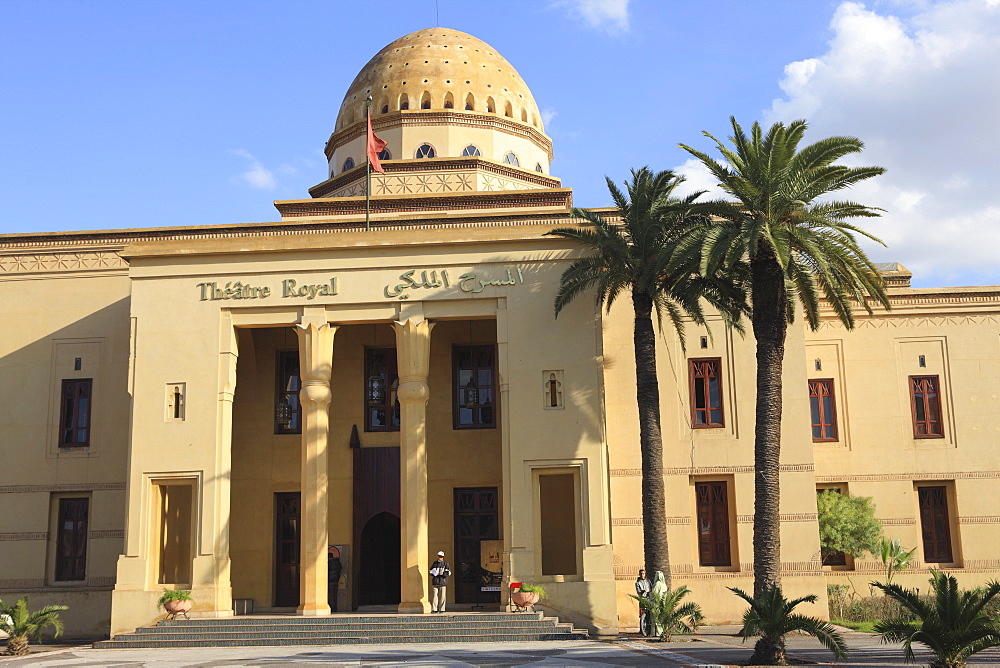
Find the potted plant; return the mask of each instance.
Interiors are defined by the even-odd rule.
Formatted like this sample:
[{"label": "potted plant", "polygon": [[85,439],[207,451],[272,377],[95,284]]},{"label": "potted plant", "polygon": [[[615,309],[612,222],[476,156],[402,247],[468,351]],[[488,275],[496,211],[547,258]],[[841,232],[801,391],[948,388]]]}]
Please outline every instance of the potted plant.
[{"label": "potted plant", "polygon": [[187,618],[187,614],[193,606],[193,601],[190,590],[172,589],[164,589],[163,593],[158,602],[170,616],[176,617],[179,614],[183,614]]},{"label": "potted plant", "polygon": [[511,601],[517,606],[521,608],[533,607],[537,603],[540,598],[545,596],[544,588],[538,585],[525,584],[521,584],[517,590],[511,593]]}]

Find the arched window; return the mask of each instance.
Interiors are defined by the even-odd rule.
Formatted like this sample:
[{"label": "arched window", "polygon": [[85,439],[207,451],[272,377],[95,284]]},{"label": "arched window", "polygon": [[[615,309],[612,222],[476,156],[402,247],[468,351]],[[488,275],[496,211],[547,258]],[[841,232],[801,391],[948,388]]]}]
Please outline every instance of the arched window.
[{"label": "arched window", "polygon": [[513,118],[512,104],[508,101],[505,105],[505,116]]},{"label": "arched window", "polygon": [[542,163],[536,163],[535,170],[535,171],[539,173],[543,173],[543,168],[541,164]]},{"label": "arched window", "polygon": [[474,97],[470,92],[465,99],[465,110],[474,111]]},{"label": "arched window", "polygon": [[386,105],[383,105],[381,109],[381,114],[387,114],[389,111],[389,107],[386,103]]},{"label": "arched window", "polygon": [[345,161],[343,165],[342,171],[346,171],[350,169],[354,168],[355,164],[352,157],[348,157]]},{"label": "arched window", "polygon": [[487,113],[495,113],[495,105],[494,101],[492,97],[487,97],[486,108]]},{"label": "arched window", "polygon": [[513,152],[507,152],[504,157],[504,163],[509,164],[515,166],[519,166],[519,160]]},{"label": "arched window", "polygon": [[529,122],[528,121],[527,109],[522,109],[521,112],[521,121],[525,123]]},{"label": "arched window", "polygon": [[454,101],[452,93],[448,92],[444,99],[443,108],[448,109],[454,109]]},{"label": "arched window", "polygon": [[419,159],[424,158],[434,158],[436,154],[435,150],[430,144],[424,143],[417,149],[415,154],[415,158]]},{"label": "arched window", "polygon": [[474,145],[469,144],[463,151],[462,156],[465,157],[474,157],[481,156],[480,150]]},{"label": "arched window", "polygon": [[422,96],[421,101],[421,109],[431,109],[431,100],[429,92],[425,91]]},{"label": "arched window", "polygon": [[401,93],[399,100],[399,110],[408,110],[409,106],[408,95],[405,93]]},{"label": "arched window", "polygon": [[391,160],[391,152],[386,148],[379,152],[378,157],[379,161],[387,160]]}]

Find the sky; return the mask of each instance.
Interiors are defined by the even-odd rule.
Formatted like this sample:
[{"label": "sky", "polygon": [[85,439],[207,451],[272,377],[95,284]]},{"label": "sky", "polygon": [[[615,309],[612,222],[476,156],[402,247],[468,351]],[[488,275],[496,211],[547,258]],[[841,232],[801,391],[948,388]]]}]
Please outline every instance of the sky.
[{"label": "sky", "polygon": [[725,139],[732,115],[744,126],[804,118],[809,124],[806,143],[834,135],[856,136],[867,145],[851,164],[884,166],[888,172],[849,191],[846,198],[885,209],[883,216],[862,224],[887,245],[865,244],[874,262],[899,261],[914,273],[914,287],[1000,284],[1000,0],[507,0],[283,0],[169,0],[0,0],[0,233],[242,223],[279,220],[273,200],[308,198],[307,189],[326,178],[324,149],[346,89],[363,65],[385,45],[409,32],[438,25],[470,33],[492,45],[517,69],[532,91],[554,144],[553,174],[574,190],[574,204],[582,207],[611,205],[604,176],[622,183],[633,168],[673,169],[687,176],[689,188],[713,190],[711,178],[677,143],[712,152],[714,144],[702,131]]}]

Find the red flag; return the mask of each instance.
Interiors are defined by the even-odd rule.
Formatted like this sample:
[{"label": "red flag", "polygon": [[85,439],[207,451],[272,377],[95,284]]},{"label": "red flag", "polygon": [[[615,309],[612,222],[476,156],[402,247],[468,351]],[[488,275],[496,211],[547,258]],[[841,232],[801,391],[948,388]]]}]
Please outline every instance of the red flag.
[{"label": "red flag", "polygon": [[380,163],[378,155],[385,148],[387,143],[379,138],[374,134],[369,109],[367,121],[367,156],[372,170],[385,174],[385,172]]}]

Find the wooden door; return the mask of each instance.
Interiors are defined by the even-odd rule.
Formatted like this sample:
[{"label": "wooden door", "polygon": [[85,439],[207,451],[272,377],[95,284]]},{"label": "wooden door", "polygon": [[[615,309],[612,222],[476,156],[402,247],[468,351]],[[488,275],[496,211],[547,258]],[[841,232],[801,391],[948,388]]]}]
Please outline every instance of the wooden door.
[{"label": "wooden door", "polygon": [[351,570],[354,583],[352,607],[362,605],[399,604],[401,591],[400,516],[400,463],[398,447],[354,448],[353,477],[353,516],[354,556]]},{"label": "wooden door", "polygon": [[698,535],[700,566],[731,566],[730,549],[727,482],[696,483]]},{"label": "wooden door", "polygon": [[300,554],[300,492],[295,492],[275,493],[275,524],[274,531],[275,553],[275,587],[274,606],[279,607],[297,607],[300,601],[299,580]]},{"label": "wooden door", "polygon": [[489,575],[482,570],[480,542],[484,540],[496,540],[500,539],[499,526],[498,490],[494,487],[481,488],[455,488],[454,493],[455,536],[456,554],[452,563],[453,576],[452,581],[456,589],[456,603],[500,603],[500,592],[484,592],[480,589],[490,580]]}]

